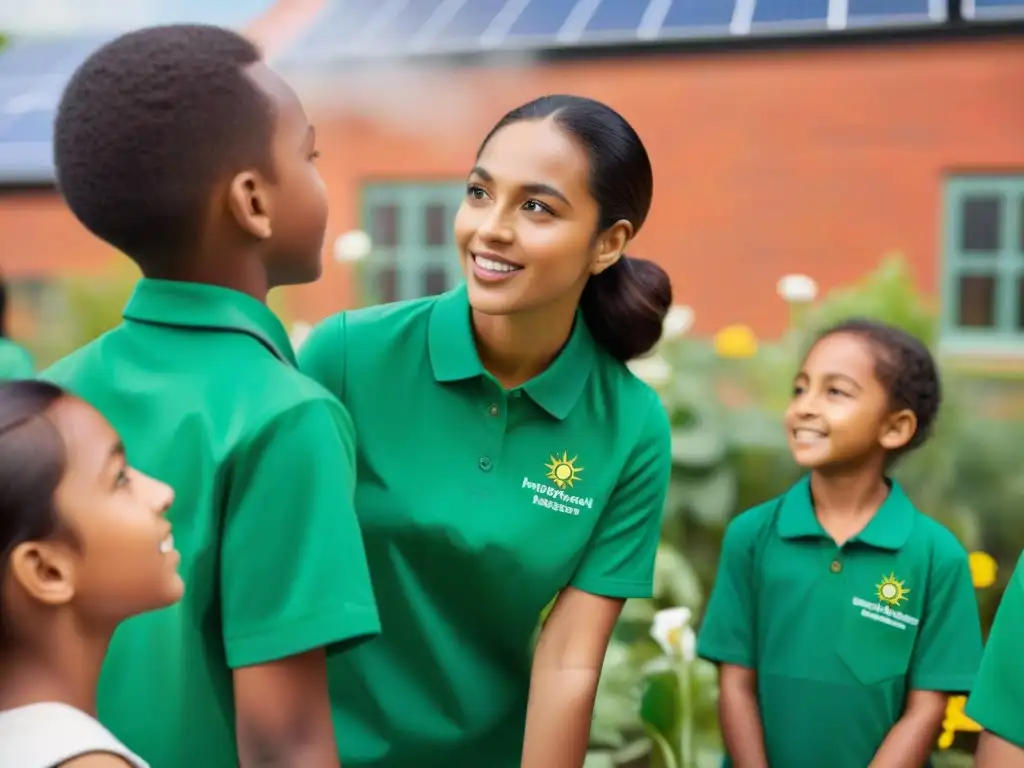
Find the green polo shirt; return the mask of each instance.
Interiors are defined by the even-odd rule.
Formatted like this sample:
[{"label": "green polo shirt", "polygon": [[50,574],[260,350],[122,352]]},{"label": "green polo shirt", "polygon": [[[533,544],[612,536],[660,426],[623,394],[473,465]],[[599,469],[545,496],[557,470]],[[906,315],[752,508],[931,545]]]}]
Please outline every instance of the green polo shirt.
[{"label": "green polo shirt", "polygon": [[301,366],[345,402],[359,432],[356,507],[364,533],[384,631],[378,640],[332,661],[337,730],[342,734],[341,759],[346,768],[520,768],[531,661],[531,642],[541,610],[564,586],[615,598],[651,595],[654,562],[671,463],[668,419],[656,394],[597,346],[580,319],[565,347],[548,369],[522,386],[507,391],[483,369],[474,344],[465,286],[442,296],[335,315],[318,326],[302,349]]},{"label": "green polo shirt", "polygon": [[0,381],[5,381],[31,378],[35,376],[34,364],[31,356],[24,348],[9,339],[0,337]]},{"label": "green polo shirt", "polygon": [[237,764],[231,669],[269,662],[325,646],[338,651],[380,631],[362,543],[353,509],[354,455],[352,423],[343,408],[323,388],[298,372],[286,331],[267,306],[246,295],[214,286],[143,279],[125,308],[123,324],[54,365],[43,376],[67,387],[99,409],[122,435],[132,465],[171,484],[177,495],[169,514],[187,593],[178,605],[129,619],[116,632],[100,679],[99,718],[130,748],[158,768],[217,768]]},{"label": "green polo shirt", "polygon": [[709,660],[757,669],[759,703],[769,761],[773,768],[805,768],[810,765],[834,768],[865,768],[901,714],[910,689],[965,693],[971,688],[981,658],[981,635],[978,609],[965,549],[945,527],[917,511],[895,481],[885,502],[862,532],[839,548],[821,527],[813,509],[809,480],[806,476],[784,495],[741,514],[727,527],[718,572],[699,636],[698,654]]},{"label": "green polo shirt", "polygon": [[1024,634],[1024,555],[1022,555],[1002,597],[989,634],[977,681],[967,703],[966,714],[988,731],[1024,749],[1024,658],[1021,653],[1021,639]]}]

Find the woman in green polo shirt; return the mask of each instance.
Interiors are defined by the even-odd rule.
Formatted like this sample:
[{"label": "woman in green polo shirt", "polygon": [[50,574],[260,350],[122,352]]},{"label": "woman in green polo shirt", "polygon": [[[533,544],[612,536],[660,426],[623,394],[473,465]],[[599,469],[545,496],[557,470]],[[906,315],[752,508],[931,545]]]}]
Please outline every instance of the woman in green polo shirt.
[{"label": "woman in green polo shirt", "polygon": [[[443,296],[338,314],[317,327],[303,348],[300,364],[348,405],[356,427],[359,471],[356,496],[383,627],[381,638],[332,662],[331,681],[342,764],[349,768],[505,768],[582,765],[588,740],[593,701],[606,645],[625,598],[651,595],[653,566],[670,469],[670,425],[657,395],[629,372],[624,362],[648,351],[658,341],[672,291],[666,274],[653,263],[623,255],[648,214],[653,188],[650,161],[633,127],[606,105],[575,96],[549,96],[512,110],[486,137],[474,161],[454,232],[467,284]],[[558,595],[533,653],[531,642],[541,610]]]},{"label": "woman in green polo shirt", "polygon": [[0,381],[31,378],[35,375],[35,367],[31,356],[26,350],[8,337],[7,330],[7,283],[0,275]]}]

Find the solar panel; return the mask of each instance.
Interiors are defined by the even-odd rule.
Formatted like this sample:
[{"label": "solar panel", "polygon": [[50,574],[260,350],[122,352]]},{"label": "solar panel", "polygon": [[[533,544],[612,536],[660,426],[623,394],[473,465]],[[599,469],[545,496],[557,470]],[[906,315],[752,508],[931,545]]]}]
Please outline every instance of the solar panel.
[{"label": "solar panel", "polygon": [[305,33],[301,34],[288,48],[282,58],[288,59],[294,57],[307,60],[331,56],[349,50],[366,29],[372,30],[371,23],[374,18],[376,9],[387,4],[377,0],[335,0],[327,4]]},{"label": "solar panel", "polygon": [[508,29],[504,40],[512,42],[524,38],[530,38],[538,42],[542,41],[553,42],[567,20],[570,14],[579,2],[584,2],[588,0],[531,0],[524,8]]},{"label": "solar panel", "polygon": [[703,34],[727,33],[734,14],[735,3],[718,0],[690,0],[690,2],[673,2],[662,19],[659,36],[663,37],[688,36]]},{"label": "solar panel", "polygon": [[757,0],[754,9],[752,20],[753,25],[766,24],[781,27],[821,28],[826,25],[829,9],[829,0]]},{"label": "solar panel", "polygon": [[848,26],[891,26],[903,23],[940,22],[947,18],[946,0],[848,0]]},{"label": "solar panel", "polygon": [[74,70],[107,36],[88,35],[72,39],[52,40],[20,40],[12,42],[0,55],[0,181],[26,183],[49,183],[53,176],[51,152],[53,118],[62,89]]},{"label": "solar panel", "polygon": [[[638,40],[711,39],[738,35],[819,32],[831,29],[898,26],[908,24],[929,24],[945,21],[946,0],[330,0],[310,31],[277,59],[278,66],[301,68],[303,63],[371,55],[393,55],[468,52],[492,49],[563,48],[581,44],[628,42]],[[1024,13],[1024,0],[974,0],[978,16]]]},{"label": "solar panel", "polygon": [[[375,30],[360,41],[360,45],[404,49],[409,47],[413,37],[417,33],[428,23],[438,10],[443,0],[416,0],[400,6],[395,3],[390,14],[383,14]],[[386,5],[381,11],[388,11]]]},{"label": "solar panel", "polygon": [[648,6],[643,2],[627,3],[609,2],[601,2],[596,8],[584,27],[581,38],[594,37],[635,37]]},{"label": "solar panel", "polygon": [[76,68],[93,50],[125,29],[144,24],[198,22],[235,26],[241,25],[272,5],[272,0],[180,0],[173,4],[133,4],[127,16],[113,16],[100,9],[87,19],[91,28],[108,30],[46,38],[16,38],[0,51],[0,183],[44,184],[53,182],[52,149],[52,126],[60,94]]},{"label": "solar panel", "polygon": [[1024,0],[964,0],[963,9],[963,16],[968,19],[986,20],[1015,19],[1024,18]]},{"label": "solar panel", "polygon": [[500,14],[508,4],[508,0],[472,0],[463,3],[444,25],[440,27],[434,37],[434,43],[439,47],[443,47],[461,44],[473,44],[482,39],[492,26],[501,22]]}]

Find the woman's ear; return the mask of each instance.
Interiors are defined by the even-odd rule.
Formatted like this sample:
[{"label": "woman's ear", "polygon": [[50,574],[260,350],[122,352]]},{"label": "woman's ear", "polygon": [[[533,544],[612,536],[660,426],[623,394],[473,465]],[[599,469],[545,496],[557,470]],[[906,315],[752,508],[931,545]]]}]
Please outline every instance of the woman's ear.
[{"label": "woman's ear", "polygon": [[591,274],[596,275],[601,273],[619,261],[624,254],[625,249],[633,234],[632,224],[626,220],[619,220],[598,236],[595,246],[596,250],[591,268]]}]

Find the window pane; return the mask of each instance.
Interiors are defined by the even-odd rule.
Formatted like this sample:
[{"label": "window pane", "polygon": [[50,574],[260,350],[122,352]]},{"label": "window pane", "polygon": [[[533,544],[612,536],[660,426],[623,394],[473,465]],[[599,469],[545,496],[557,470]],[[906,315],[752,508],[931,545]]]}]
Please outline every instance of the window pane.
[{"label": "window pane", "polygon": [[1017,315],[1017,330],[1024,330],[1024,276],[1018,279]]},{"label": "window pane", "polygon": [[1003,199],[995,195],[965,196],[962,205],[962,234],[961,251],[992,252],[999,250]]},{"label": "window pane", "polygon": [[424,207],[424,220],[425,242],[426,246],[443,246],[448,243],[451,226],[445,205],[439,204],[430,204]]},{"label": "window pane", "polygon": [[958,326],[967,327],[992,328],[995,324],[995,311],[996,279],[991,276],[964,276],[959,279],[959,291]]},{"label": "window pane", "polygon": [[443,293],[449,288],[448,279],[448,272],[444,267],[437,265],[425,267],[423,274],[423,287],[424,295],[428,296]]},{"label": "window pane", "polygon": [[1024,255],[1024,197],[1021,197],[1018,201],[1019,208],[1018,221],[1018,247],[1020,254]]},{"label": "window pane", "polygon": [[399,299],[398,292],[398,272],[396,267],[389,265],[380,266],[376,276],[376,288],[377,298],[380,303],[388,303],[397,301]]},{"label": "window pane", "polygon": [[370,234],[374,246],[389,248],[399,245],[399,210],[397,206],[389,204],[385,205],[374,206],[371,211],[371,219]]}]

